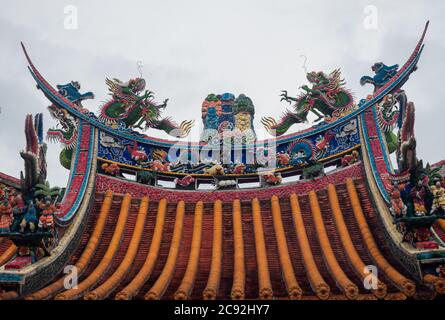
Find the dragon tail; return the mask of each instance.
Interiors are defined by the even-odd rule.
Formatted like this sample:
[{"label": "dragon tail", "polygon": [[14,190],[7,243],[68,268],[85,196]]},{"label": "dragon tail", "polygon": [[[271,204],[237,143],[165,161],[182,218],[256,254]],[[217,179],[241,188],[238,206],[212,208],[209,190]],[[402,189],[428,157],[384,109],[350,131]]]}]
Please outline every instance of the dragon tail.
[{"label": "dragon tail", "polygon": [[263,117],[261,121],[265,128],[271,135],[276,136],[280,136],[287,132],[291,126],[295,124],[304,122],[304,120],[299,118],[297,115],[289,111],[288,111],[283,114],[278,123],[274,118],[270,117]]},{"label": "dragon tail", "polygon": [[179,125],[173,121],[169,118],[165,118],[159,122],[153,127],[155,128],[164,131],[168,134],[177,138],[183,138],[189,135],[190,132],[194,124],[193,120],[188,121],[184,121]]}]

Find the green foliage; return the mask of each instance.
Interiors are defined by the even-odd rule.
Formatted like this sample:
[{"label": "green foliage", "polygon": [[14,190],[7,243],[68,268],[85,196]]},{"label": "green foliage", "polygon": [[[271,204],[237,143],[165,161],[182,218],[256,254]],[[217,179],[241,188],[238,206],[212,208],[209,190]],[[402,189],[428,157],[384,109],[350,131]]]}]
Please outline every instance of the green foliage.
[{"label": "green foliage", "polygon": [[441,173],[440,175],[441,165],[440,167],[432,168],[430,164],[428,162],[426,166],[426,167],[420,170],[421,174],[428,176],[430,184],[433,184],[435,180],[441,180],[442,178]]},{"label": "green foliage", "polygon": [[45,184],[37,184],[35,187],[34,197],[39,198],[44,198],[49,197],[53,199],[59,196],[60,192],[60,188],[58,187],[51,187],[48,181],[46,181]]}]

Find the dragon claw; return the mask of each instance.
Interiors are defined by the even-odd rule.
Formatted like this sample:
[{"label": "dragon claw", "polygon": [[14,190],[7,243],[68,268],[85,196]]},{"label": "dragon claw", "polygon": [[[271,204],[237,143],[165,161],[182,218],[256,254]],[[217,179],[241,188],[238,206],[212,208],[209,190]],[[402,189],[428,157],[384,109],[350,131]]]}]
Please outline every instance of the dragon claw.
[{"label": "dragon claw", "polygon": [[275,119],[271,117],[263,117],[261,120],[261,122],[267,131],[269,133],[273,135],[274,130],[273,128],[278,125]]},{"label": "dragon claw", "polygon": [[194,120],[186,120],[181,123],[179,127],[181,134],[177,136],[179,137],[177,138],[183,138],[189,135],[193,126],[194,126]]}]

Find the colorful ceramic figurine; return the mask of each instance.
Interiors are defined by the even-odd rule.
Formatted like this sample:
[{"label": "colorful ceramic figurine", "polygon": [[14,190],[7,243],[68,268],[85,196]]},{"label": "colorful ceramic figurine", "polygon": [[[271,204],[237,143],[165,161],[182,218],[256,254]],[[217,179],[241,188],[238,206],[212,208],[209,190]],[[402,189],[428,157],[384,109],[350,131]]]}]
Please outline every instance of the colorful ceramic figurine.
[{"label": "colorful ceramic figurine", "polygon": [[282,183],[282,178],[281,174],[269,173],[262,176],[262,181],[267,185],[278,185]]},{"label": "colorful ceramic figurine", "polygon": [[434,197],[433,202],[433,206],[432,211],[440,210],[445,211],[445,188],[443,187],[442,186],[440,181],[436,181],[435,185],[431,186],[431,191]]},{"label": "colorful ceramic figurine", "polygon": [[39,217],[38,227],[41,229],[45,229],[47,230],[52,228],[54,224],[54,214],[56,210],[56,209],[55,205],[51,202],[51,198],[47,197],[44,201],[39,203],[38,206],[41,212],[40,219]]},{"label": "colorful ceramic figurine", "polygon": [[2,203],[0,205],[0,233],[6,233],[10,231],[10,227],[12,222],[12,207],[8,200],[4,199]]},{"label": "colorful ceramic figurine", "polygon": [[393,188],[392,192],[391,193],[391,206],[390,210],[393,215],[397,218],[401,217],[406,215],[407,209],[406,205],[403,202],[401,197],[401,193],[398,185],[396,184]]},{"label": "colorful ceramic figurine", "polygon": [[35,209],[33,201],[29,201],[27,209],[23,219],[20,225],[21,229],[20,230],[21,233],[25,233],[28,229],[31,232],[35,232],[39,221],[37,217],[36,207]]},{"label": "colorful ceramic figurine", "polygon": [[181,179],[177,178],[174,181],[174,182],[176,186],[185,187],[189,187],[193,182],[194,184],[195,180],[191,175],[188,175]]},{"label": "colorful ceramic figurine", "polygon": [[108,174],[114,176],[116,176],[120,174],[120,169],[118,165],[114,163],[112,164],[103,163],[101,167],[107,175]]},{"label": "colorful ceramic figurine", "polygon": [[288,96],[287,91],[282,91],[282,100],[293,104],[294,112],[286,111],[278,122],[273,117],[262,117],[262,123],[268,132],[275,136],[280,136],[287,132],[290,127],[294,124],[306,122],[309,113],[312,112],[319,118],[315,121],[323,120],[331,122],[349,113],[356,108],[352,95],[349,90],[344,87],[346,83],[342,78],[340,70],[338,69],[328,74],[321,72],[311,72],[307,74],[307,79],[312,87],[305,85],[300,88],[305,91],[300,93],[297,97]]},{"label": "colorful ceramic figurine", "polygon": [[426,195],[425,188],[421,180],[419,180],[416,186],[411,190],[410,194],[412,198],[414,206],[414,214],[417,216],[424,216],[427,212],[425,205],[425,197]]},{"label": "colorful ceramic figurine", "polygon": [[106,83],[109,88],[112,99],[103,105],[100,111],[99,118],[105,123],[114,127],[118,126],[120,122],[124,123],[127,128],[138,128],[144,130],[149,128],[153,128],[164,131],[169,134],[176,137],[184,137],[188,135],[193,125],[193,121],[184,121],[179,125],[174,122],[169,118],[161,118],[161,113],[167,107],[168,98],[161,105],[154,102],[153,92],[146,90],[146,81],[141,78],[136,78],[124,83],[117,79],[107,79]]},{"label": "colorful ceramic figurine", "polygon": [[204,169],[204,173],[207,174],[209,174],[213,176],[216,175],[224,175],[224,168],[220,165],[219,165],[212,166],[214,167]]},{"label": "colorful ceramic figurine", "polygon": [[345,167],[351,165],[355,163],[359,160],[359,155],[357,151],[355,150],[350,154],[348,154],[343,157],[341,161],[342,165],[342,167]]}]

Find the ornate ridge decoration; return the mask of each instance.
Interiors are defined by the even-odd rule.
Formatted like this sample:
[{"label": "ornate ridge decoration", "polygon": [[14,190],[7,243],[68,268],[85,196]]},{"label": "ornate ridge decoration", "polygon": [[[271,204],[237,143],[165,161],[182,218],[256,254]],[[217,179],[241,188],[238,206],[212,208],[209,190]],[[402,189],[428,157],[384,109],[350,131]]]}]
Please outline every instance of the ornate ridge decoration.
[{"label": "ornate ridge decoration", "polygon": [[74,117],[66,110],[57,106],[53,104],[48,107],[49,114],[55,119],[59,121],[61,128],[52,128],[47,131],[47,140],[53,142],[57,142],[62,143],[63,149],[60,153],[59,159],[61,164],[65,169],[70,170],[73,153],[73,149],[76,147],[78,134],[78,120]]},{"label": "ornate ridge decoration", "polygon": [[131,79],[125,83],[117,79],[106,79],[106,83],[109,89],[112,99],[107,102],[100,108],[99,115],[99,119],[114,128],[118,128],[120,123],[124,124],[126,128],[146,130],[152,128],[164,131],[170,135],[179,138],[185,137],[189,134],[194,122],[192,121],[183,121],[179,126],[169,118],[165,118],[161,119],[161,111],[167,107],[168,98],[161,104],[154,102],[154,93],[145,89],[146,85],[146,81],[141,78]]},{"label": "ornate ridge decoration", "polygon": [[346,82],[341,77],[340,69],[336,69],[328,75],[323,72],[311,72],[307,74],[307,78],[312,87],[305,85],[300,88],[305,90],[296,97],[288,96],[288,92],[284,90],[281,95],[281,101],[285,101],[289,103],[294,103],[293,108],[295,112],[286,111],[282,116],[279,122],[270,117],[263,117],[262,122],[267,131],[274,136],[282,136],[294,124],[306,122],[308,114],[311,112],[318,116],[317,122],[323,119],[328,123],[332,122],[348,114],[357,108],[354,102],[352,94],[345,86]]},{"label": "ornate ridge decoration", "polygon": [[221,95],[210,94],[206,98],[202,105],[202,116],[204,128],[201,138],[201,142],[212,144],[219,144],[223,138],[230,143],[245,144],[250,144],[254,143],[256,139],[256,135],[253,122],[255,113],[255,108],[252,99],[243,94],[239,95],[236,99],[234,94],[230,93],[225,93]]},{"label": "ornate ridge decoration", "polygon": [[28,114],[25,121],[26,148],[20,154],[24,161],[25,173],[21,172],[21,183],[20,190],[11,188],[1,188],[0,193],[0,239],[7,238],[14,243],[16,250],[12,255],[10,260],[5,266],[5,270],[21,269],[33,263],[46,256],[51,255],[51,250],[55,247],[57,240],[55,225],[55,213],[60,204],[61,189],[56,187],[52,188],[46,180],[47,174],[46,152],[47,147],[43,140],[43,114],[38,114],[34,117]]},{"label": "ornate ridge decoration", "polygon": [[47,148],[46,144],[43,141],[43,114],[37,114],[33,120],[33,115],[28,115],[26,118],[25,125],[26,147],[20,154],[24,161],[25,171],[21,173],[21,185],[23,194],[28,198],[32,197],[33,190],[36,185],[45,183],[47,174],[46,152]]}]

